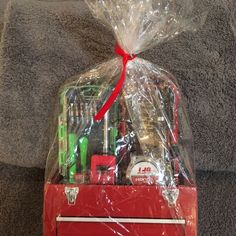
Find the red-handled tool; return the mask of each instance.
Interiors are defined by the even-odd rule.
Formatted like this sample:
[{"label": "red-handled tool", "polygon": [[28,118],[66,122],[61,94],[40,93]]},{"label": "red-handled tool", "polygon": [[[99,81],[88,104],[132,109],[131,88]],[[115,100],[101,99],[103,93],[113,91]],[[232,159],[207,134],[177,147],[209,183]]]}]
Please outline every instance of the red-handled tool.
[{"label": "red-handled tool", "polygon": [[108,154],[109,152],[109,139],[108,130],[109,116],[109,112],[107,112],[104,117],[104,138],[103,151],[103,155],[93,155],[91,159],[91,168],[90,183],[93,184],[98,184],[111,185],[115,184],[115,175],[116,161],[116,157]]}]

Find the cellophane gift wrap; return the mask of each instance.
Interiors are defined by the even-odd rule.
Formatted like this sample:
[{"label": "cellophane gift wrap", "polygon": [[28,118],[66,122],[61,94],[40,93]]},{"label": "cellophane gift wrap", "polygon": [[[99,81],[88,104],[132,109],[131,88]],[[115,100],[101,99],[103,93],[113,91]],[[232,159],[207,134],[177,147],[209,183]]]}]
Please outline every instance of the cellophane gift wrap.
[{"label": "cellophane gift wrap", "polygon": [[[144,202],[143,209],[150,205],[144,218],[151,219],[156,217],[156,208],[152,206],[154,199],[149,199],[149,191],[155,190],[159,198],[163,200],[161,204],[168,208],[171,213],[171,219],[182,218],[182,205],[178,204],[181,187],[195,187],[195,180],[193,166],[193,155],[191,131],[183,102],[182,94],[174,76],[150,62],[138,57],[138,54],[158,44],[168,40],[187,30],[195,30],[197,26],[203,22],[204,17],[195,14],[194,3],[190,0],[128,0],[124,1],[112,0],[88,0],[87,4],[94,16],[111,29],[116,39],[115,51],[117,55],[114,59],[103,63],[80,75],[75,76],[67,81],[60,89],[58,99],[58,105],[56,111],[56,135],[52,138],[53,142],[48,155],[46,171],[46,184],[69,187],[77,186],[78,199],[81,190],[97,187],[93,198],[96,199],[97,207],[103,209],[107,216],[113,223],[105,221],[104,225],[110,230],[110,235],[147,235],[142,233],[141,226],[132,231],[127,222],[117,219],[114,215],[120,210],[117,198],[113,201],[111,190],[124,204],[127,199],[127,208],[142,208],[142,204],[138,206],[133,204],[128,200],[134,193],[135,199],[140,198]],[[171,235],[164,232],[170,223],[166,223],[155,235]],[[93,213],[87,209],[88,217],[96,217],[98,223],[100,218]],[[122,197],[124,189],[129,195]],[[132,214],[132,218],[141,217]],[[138,194],[139,189],[146,189]],[[51,209],[44,209],[45,214]],[[56,201],[57,195],[52,196]]]}]

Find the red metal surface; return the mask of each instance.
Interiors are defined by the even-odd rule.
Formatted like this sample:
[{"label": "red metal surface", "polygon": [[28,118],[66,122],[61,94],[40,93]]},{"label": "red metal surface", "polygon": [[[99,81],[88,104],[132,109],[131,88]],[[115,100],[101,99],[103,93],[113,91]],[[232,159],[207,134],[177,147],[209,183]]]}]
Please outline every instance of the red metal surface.
[{"label": "red metal surface", "polygon": [[60,223],[58,226],[58,236],[107,236],[116,235],[129,236],[133,235],[144,236],[144,235],[151,236],[159,236],[163,235],[168,236],[185,236],[185,230],[183,226],[169,225],[167,226],[158,224],[154,225],[140,224],[124,224],[120,225],[115,223],[107,225],[97,223],[93,223],[89,228],[87,223]]},{"label": "red metal surface", "polygon": [[[45,184],[44,215],[44,236],[90,236],[94,235],[99,236],[109,236],[113,235],[132,236],[155,236],[161,235],[170,236],[179,236],[183,235],[192,236],[198,235],[196,230],[197,222],[197,195],[196,188],[192,187],[179,187],[180,194],[177,203],[175,207],[169,207],[167,202],[163,198],[161,194],[161,190],[155,186],[114,186],[108,185],[104,186],[98,185],[69,185],[69,187],[79,187],[79,193],[75,205],[69,205],[65,193],[64,189],[66,185],[59,185]],[[163,219],[185,219],[186,225],[164,224],[122,223],[89,223],[67,222],[57,222],[55,218],[59,216],[66,217],[105,217],[128,218]]]}]

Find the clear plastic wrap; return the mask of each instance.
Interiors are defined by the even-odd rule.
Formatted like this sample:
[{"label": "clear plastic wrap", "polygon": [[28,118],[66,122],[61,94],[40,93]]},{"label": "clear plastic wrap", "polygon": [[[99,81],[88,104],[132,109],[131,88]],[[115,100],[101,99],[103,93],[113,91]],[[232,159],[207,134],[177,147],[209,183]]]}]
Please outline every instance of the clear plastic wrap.
[{"label": "clear plastic wrap", "polygon": [[[73,77],[60,89],[58,109],[56,114],[57,120],[57,132],[48,156],[46,172],[44,220],[44,233],[48,236],[57,231],[61,235],[172,235],[196,235],[196,213],[197,209],[195,184],[193,166],[193,156],[191,131],[183,103],[182,95],[175,79],[171,74],[151,63],[135,56],[139,53],[186,30],[194,29],[203,20],[198,16],[192,16],[194,10],[192,0],[177,1],[173,0],[129,0],[125,1],[107,0],[91,0],[86,2],[94,15],[113,30],[117,43],[116,49],[117,57],[94,68],[84,74]],[[95,230],[85,223],[94,223]],[[55,216],[58,224],[54,225]]]}]

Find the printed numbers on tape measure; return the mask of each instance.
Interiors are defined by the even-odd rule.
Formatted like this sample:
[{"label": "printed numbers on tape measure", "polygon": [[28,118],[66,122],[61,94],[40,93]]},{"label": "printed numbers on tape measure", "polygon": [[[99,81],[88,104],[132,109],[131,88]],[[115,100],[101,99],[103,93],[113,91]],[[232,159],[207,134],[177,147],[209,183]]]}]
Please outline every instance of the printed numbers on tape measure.
[{"label": "printed numbers on tape measure", "polygon": [[133,166],[133,167],[131,171],[131,176],[141,175],[141,176],[157,174],[158,172],[158,171],[157,167],[153,164],[149,162],[143,161],[145,162],[140,162]]},{"label": "printed numbers on tape measure", "polygon": [[151,167],[146,167],[148,166],[144,167],[139,167],[138,169],[138,173],[136,174],[146,174],[151,173],[152,170]]}]

